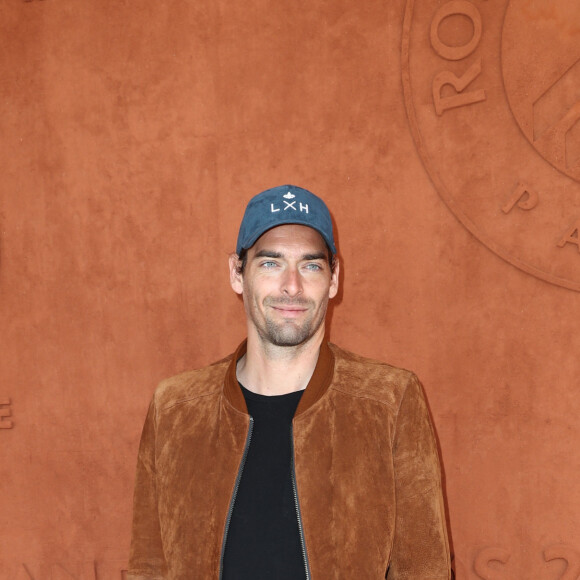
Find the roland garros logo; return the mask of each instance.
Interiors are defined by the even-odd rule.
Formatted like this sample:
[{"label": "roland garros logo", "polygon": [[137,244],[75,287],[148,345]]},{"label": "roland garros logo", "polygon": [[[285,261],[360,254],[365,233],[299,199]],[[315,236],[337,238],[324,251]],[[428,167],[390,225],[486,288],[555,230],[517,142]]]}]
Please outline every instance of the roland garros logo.
[{"label": "roland garros logo", "polygon": [[402,58],[404,96],[412,133],[420,156],[440,195],[457,218],[482,242],[498,255],[522,270],[547,281],[580,292],[580,1],[566,0],[407,0],[403,27]]}]

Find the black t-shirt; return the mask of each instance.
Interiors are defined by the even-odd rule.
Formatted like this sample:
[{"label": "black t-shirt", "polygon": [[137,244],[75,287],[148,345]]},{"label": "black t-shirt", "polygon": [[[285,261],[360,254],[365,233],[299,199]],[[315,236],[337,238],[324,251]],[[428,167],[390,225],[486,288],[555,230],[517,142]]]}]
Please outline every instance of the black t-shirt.
[{"label": "black t-shirt", "polygon": [[303,391],[276,396],[257,395],[241,386],[249,412],[253,419],[253,432],[234,505],[225,545],[223,575],[223,580],[304,580],[306,576],[304,558],[302,552],[291,474],[291,422]]}]

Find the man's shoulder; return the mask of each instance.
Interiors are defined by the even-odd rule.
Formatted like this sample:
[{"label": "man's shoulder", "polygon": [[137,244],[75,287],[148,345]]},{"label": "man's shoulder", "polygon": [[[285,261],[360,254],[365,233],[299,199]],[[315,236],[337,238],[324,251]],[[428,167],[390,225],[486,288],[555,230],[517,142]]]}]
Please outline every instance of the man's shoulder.
[{"label": "man's shoulder", "polygon": [[234,354],[232,354],[207,366],[194,370],[186,371],[161,381],[157,387],[154,394],[155,403],[158,409],[162,409],[191,400],[217,394],[222,391],[226,371]]},{"label": "man's shoulder", "polygon": [[419,381],[413,372],[384,362],[359,355],[332,344],[330,344],[335,360],[334,378],[332,384],[332,389],[357,397],[369,398],[390,405],[398,405],[409,385],[418,385]]}]

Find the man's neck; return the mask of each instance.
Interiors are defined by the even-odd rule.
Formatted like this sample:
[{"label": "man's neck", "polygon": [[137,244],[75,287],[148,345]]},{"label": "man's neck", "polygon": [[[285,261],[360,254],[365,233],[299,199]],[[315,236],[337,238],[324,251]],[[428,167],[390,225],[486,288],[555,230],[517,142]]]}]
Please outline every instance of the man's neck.
[{"label": "man's neck", "polygon": [[281,347],[263,343],[260,338],[249,334],[246,354],[237,362],[237,379],[250,391],[264,395],[281,395],[305,389],[313,373],[317,363],[321,344],[324,337],[324,328],[318,333],[305,343],[294,347]]}]

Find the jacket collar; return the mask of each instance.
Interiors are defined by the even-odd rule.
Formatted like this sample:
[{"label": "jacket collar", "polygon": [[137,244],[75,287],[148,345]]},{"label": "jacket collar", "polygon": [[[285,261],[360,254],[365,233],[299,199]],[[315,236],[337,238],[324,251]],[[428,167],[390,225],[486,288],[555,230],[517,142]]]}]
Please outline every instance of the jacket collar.
[{"label": "jacket collar", "polygon": [[[322,342],[317,363],[312,376],[300,400],[295,416],[300,415],[316,403],[324,394],[330,385],[334,371],[334,356],[327,342]],[[225,376],[224,393],[225,397],[233,407],[239,411],[247,414],[247,409],[244,397],[237,380],[236,371],[237,362],[246,352],[247,346],[247,342],[245,339],[239,346],[232,357]]]}]

